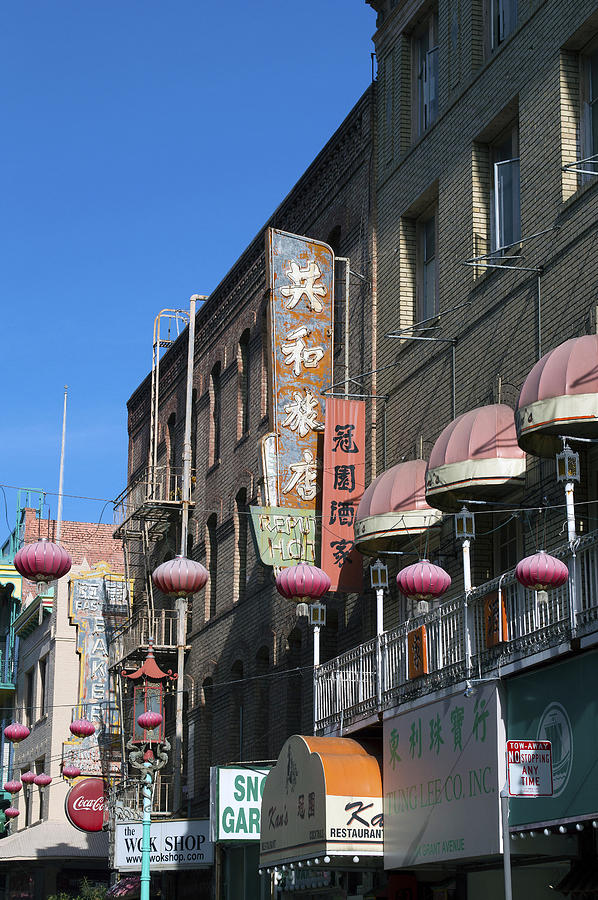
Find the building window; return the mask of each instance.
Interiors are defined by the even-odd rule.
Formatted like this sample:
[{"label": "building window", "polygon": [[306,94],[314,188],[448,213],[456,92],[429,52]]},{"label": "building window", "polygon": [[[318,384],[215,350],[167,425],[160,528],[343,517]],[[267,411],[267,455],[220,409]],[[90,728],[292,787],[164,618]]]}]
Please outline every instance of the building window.
[{"label": "building window", "polygon": [[417,320],[421,322],[435,317],[438,312],[437,289],[437,257],[436,253],[437,233],[437,218],[435,213],[417,221]]},{"label": "building window", "polygon": [[47,713],[46,676],[47,678],[47,657],[41,658],[38,663],[38,672],[39,680],[38,684],[39,692],[39,713],[38,718],[44,717]]},{"label": "building window", "polygon": [[248,328],[243,333],[239,342],[238,351],[238,430],[237,438],[241,438],[249,432],[250,392],[250,382],[249,378],[250,362],[249,344],[250,338],[250,332]]},{"label": "building window", "polygon": [[211,463],[212,465],[218,462],[220,458],[221,440],[221,368],[220,361],[213,366],[211,371],[210,382],[210,400],[211,416],[210,425]]},{"label": "building window", "polygon": [[172,500],[177,498],[177,486],[176,459],[176,414],[172,412],[167,421],[168,456],[169,478],[169,490],[168,499]]},{"label": "building window", "polygon": [[[582,158],[586,159],[598,154],[598,49],[594,49],[592,52],[581,57],[581,99],[582,103],[581,128],[581,150]],[[598,172],[598,160],[591,163],[586,167]]]},{"label": "building window", "polygon": [[[495,517],[498,521],[494,524],[494,566],[495,576],[499,576],[515,568],[521,556],[521,541],[519,524],[517,519],[512,516],[506,519],[502,517]],[[501,523],[500,518],[504,519]]]},{"label": "building window", "polygon": [[213,617],[216,612],[217,580],[218,548],[216,529],[217,529],[217,521],[216,514],[211,514],[207,521],[207,539],[209,582],[206,594],[207,605],[206,614],[208,619]]},{"label": "building window", "polygon": [[508,247],[521,239],[520,194],[520,169],[518,129],[514,127],[507,135],[491,146],[490,151],[491,177],[490,220],[491,250],[494,252]]},{"label": "building window", "polygon": [[249,511],[247,505],[247,490],[244,488],[237,493],[235,500],[236,511],[235,533],[236,531],[235,563],[236,585],[236,600],[242,600],[245,596],[247,576],[247,549],[248,519]]},{"label": "building window", "polygon": [[260,395],[260,409],[262,418],[267,418],[269,411],[268,406],[269,386],[270,344],[269,340],[268,311],[265,307],[261,317],[261,364]]},{"label": "building window", "polygon": [[422,27],[415,31],[412,40],[412,55],[413,71],[412,75],[413,93],[414,137],[419,137],[431,124],[436,119],[438,112],[438,54],[437,31],[437,17],[435,13],[428,17]]},{"label": "building window", "polygon": [[35,721],[34,694],[34,671],[32,669],[25,673],[25,724],[31,728]]},{"label": "building window", "polygon": [[507,38],[515,29],[517,25],[517,0],[488,0],[489,4],[489,33],[490,47],[491,51],[495,51]]}]

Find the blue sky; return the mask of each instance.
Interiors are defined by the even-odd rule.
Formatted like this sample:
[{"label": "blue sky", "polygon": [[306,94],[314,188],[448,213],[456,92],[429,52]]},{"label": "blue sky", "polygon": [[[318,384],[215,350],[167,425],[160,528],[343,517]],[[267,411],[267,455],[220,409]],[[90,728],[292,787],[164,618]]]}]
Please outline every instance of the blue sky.
[{"label": "blue sky", "polygon": [[[15,486],[45,489],[52,516],[56,514],[63,386],[70,385],[64,493],[111,499],[125,486],[127,453],[126,400],[150,369],[153,318],[161,308],[186,306],[190,294],[211,292],[345,117],[370,82],[375,15],[364,0],[278,0],[211,2],[204,0],[16,0],[3,6],[0,40],[0,92],[3,126],[0,159],[2,183],[0,292],[3,314],[3,439],[0,445],[0,483],[4,486],[9,526],[14,524]],[[97,522],[104,503],[65,498],[64,517]],[[8,532],[3,498],[0,493],[0,536]],[[111,521],[112,509],[107,506],[101,521]]]}]

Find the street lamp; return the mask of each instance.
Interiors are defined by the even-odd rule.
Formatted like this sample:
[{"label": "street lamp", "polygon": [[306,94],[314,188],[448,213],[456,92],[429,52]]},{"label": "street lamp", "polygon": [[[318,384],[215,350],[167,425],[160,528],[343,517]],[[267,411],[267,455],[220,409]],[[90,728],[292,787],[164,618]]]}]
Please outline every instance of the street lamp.
[{"label": "street lamp", "polygon": [[370,568],[371,587],[376,591],[376,613],[377,635],[383,634],[383,607],[384,589],[388,587],[388,567],[378,559]]},{"label": "street lamp", "polygon": [[133,704],[134,714],[133,735],[127,743],[129,763],[143,773],[142,793],[143,803],[143,825],[141,855],[142,859],[140,900],[150,900],[150,842],[152,795],[155,775],[167,762],[171,746],[164,734],[163,704],[164,680],[176,680],[177,676],[160,670],[153,653],[153,640],[150,638],[148,651],[143,665],[133,673],[122,672],[122,676],[134,682],[134,691]]}]

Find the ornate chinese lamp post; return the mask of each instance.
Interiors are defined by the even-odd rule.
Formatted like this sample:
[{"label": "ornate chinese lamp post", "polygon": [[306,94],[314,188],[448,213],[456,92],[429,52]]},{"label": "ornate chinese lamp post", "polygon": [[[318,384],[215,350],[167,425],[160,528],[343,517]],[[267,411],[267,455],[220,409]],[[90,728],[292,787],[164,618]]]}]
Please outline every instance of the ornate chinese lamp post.
[{"label": "ornate chinese lamp post", "polygon": [[133,673],[122,672],[122,676],[134,682],[133,710],[134,714],[133,735],[127,743],[130,764],[143,772],[142,796],[143,800],[143,825],[141,853],[142,857],[140,900],[150,900],[150,846],[152,791],[156,772],[166,764],[171,746],[164,734],[163,713],[163,680],[168,679],[174,681],[178,677],[168,672],[163,672],[156,663],[153,652],[153,641],[150,640],[147,656],[142,666]]}]

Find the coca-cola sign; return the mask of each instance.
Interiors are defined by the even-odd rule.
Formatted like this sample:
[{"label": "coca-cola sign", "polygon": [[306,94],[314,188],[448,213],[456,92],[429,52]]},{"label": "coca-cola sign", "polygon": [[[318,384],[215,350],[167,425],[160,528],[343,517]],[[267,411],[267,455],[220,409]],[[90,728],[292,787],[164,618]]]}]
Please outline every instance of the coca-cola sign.
[{"label": "coca-cola sign", "polygon": [[101,831],[104,823],[105,813],[107,807],[106,786],[104,780],[99,778],[87,778],[80,781],[71,788],[67,795],[65,803],[66,813],[71,824],[80,830],[87,832],[94,832]]}]

